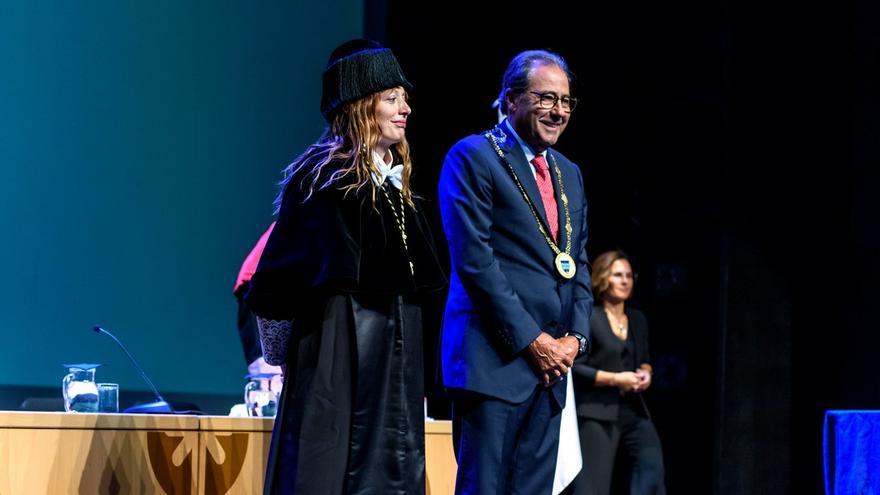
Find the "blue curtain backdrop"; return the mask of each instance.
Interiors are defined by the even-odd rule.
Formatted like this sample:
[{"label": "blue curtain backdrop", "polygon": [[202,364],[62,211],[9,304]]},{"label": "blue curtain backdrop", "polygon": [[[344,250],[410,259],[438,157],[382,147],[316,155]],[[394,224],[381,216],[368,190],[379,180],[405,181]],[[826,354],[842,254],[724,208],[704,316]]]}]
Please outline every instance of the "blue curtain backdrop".
[{"label": "blue curtain backdrop", "polygon": [[65,372],[59,363],[89,361],[107,364],[97,372],[99,381],[119,382],[123,390],[146,388],[110,340],[90,332],[92,324],[101,324],[124,341],[163,392],[241,393],[245,366],[235,327],[236,308],[231,291],[239,266],[270,220],[279,171],[320,134],[324,125],[319,113],[320,75],[329,53],[339,42],[363,33],[363,2],[354,0],[322,2],[94,1],[80,2],[0,1],[0,259],[4,275],[0,290],[0,385],[58,386]]}]

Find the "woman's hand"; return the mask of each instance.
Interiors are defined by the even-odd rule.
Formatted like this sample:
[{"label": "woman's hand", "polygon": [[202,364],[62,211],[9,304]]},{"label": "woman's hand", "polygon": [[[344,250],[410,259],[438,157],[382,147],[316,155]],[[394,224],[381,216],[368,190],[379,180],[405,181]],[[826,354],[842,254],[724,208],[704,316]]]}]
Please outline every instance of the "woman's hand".
[{"label": "woman's hand", "polygon": [[647,390],[650,386],[652,382],[652,374],[650,370],[643,368],[639,368],[635,373],[639,379],[639,383],[635,391],[640,392]]},{"label": "woman's hand", "polygon": [[630,372],[622,372],[614,373],[612,379],[612,384],[624,392],[629,392],[638,391],[638,387],[641,382],[641,380],[635,372]]}]

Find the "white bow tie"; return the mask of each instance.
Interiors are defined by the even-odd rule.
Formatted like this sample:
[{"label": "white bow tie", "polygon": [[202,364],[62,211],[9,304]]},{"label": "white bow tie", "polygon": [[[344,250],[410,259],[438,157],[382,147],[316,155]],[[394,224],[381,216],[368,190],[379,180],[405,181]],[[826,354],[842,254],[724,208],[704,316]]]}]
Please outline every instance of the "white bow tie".
[{"label": "white bow tie", "polygon": [[390,181],[391,184],[399,190],[402,190],[402,177],[403,165],[399,164],[392,167],[385,164],[385,163],[380,162],[376,164],[378,170],[378,174],[374,173],[374,179],[377,185],[380,186],[384,183],[386,179]]}]

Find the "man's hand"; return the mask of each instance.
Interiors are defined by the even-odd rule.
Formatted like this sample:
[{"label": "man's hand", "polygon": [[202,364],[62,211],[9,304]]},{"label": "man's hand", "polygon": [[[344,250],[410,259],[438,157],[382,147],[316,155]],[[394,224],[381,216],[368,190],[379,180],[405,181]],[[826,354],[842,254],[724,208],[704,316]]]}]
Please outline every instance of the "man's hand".
[{"label": "man's hand", "polygon": [[556,340],[562,346],[564,351],[569,357],[572,362],[577,358],[579,351],[580,345],[580,341],[573,336],[567,335]]},{"label": "man's hand", "polygon": [[[573,357],[577,352],[578,346],[569,342],[568,338],[556,340],[546,332],[542,332],[528,347],[529,354],[533,365],[541,378],[545,386],[550,386],[561,380],[567,373],[573,362]],[[577,341],[573,337],[569,340]]]}]

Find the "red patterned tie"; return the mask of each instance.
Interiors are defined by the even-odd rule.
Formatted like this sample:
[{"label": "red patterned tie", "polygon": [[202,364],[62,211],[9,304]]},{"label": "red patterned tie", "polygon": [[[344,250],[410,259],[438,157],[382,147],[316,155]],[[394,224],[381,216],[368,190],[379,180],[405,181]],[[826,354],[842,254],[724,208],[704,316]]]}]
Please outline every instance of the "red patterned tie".
[{"label": "red patterned tie", "polygon": [[538,155],[530,162],[534,165],[536,172],[536,179],[553,240],[558,240],[558,210],[554,195],[553,185],[550,177],[548,164],[542,155]]}]

